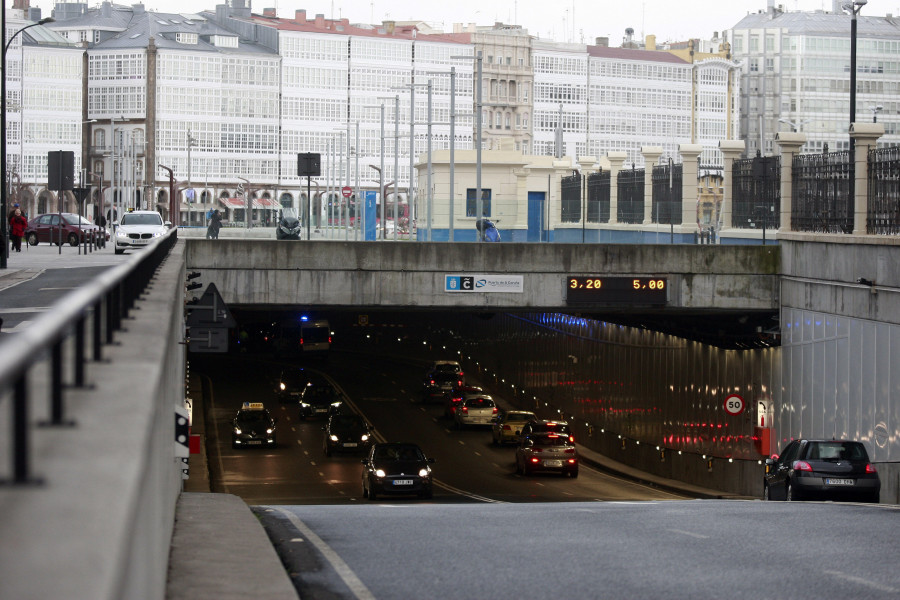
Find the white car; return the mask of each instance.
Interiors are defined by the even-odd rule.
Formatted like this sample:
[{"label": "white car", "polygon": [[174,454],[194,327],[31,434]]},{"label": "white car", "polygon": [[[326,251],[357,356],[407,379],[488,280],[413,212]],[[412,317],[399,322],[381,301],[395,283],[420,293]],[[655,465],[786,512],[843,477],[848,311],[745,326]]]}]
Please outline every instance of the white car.
[{"label": "white car", "polygon": [[171,226],[170,222],[164,221],[160,213],[155,211],[134,211],[124,214],[115,229],[115,241],[114,248],[115,254],[121,254],[127,249],[140,248],[146,246],[154,239],[166,234]]},{"label": "white car", "polygon": [[498,413],[498,409],[493,399],[489,395],[481,394],[475,394],[471,395],[466,395],[458,407],[455,414],[455,425],[458,430],[468,426],[491,426],[494,418]]}]

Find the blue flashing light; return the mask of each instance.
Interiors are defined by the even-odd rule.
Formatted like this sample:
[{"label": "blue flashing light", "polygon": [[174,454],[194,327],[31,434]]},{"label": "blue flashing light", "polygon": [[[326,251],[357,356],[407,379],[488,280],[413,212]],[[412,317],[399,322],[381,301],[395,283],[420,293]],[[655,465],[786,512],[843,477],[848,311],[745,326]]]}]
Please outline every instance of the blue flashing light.
[{"label": "blue flashing light", "polygon": [[310,319],[309,318],[307,315],[303,315],[300,317],[300,321],[302,322],[306,322]]}]

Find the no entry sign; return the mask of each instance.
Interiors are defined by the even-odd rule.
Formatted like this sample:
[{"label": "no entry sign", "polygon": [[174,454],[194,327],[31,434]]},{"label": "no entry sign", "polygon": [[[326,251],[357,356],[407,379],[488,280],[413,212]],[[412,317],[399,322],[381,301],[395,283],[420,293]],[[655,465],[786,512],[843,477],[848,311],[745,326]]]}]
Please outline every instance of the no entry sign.
[{"label": "no entry sign", "polygon": [[349,198],[352,194],[352,188],[349,186],[343,186],[341,190],[342,196],[345,198]]}]

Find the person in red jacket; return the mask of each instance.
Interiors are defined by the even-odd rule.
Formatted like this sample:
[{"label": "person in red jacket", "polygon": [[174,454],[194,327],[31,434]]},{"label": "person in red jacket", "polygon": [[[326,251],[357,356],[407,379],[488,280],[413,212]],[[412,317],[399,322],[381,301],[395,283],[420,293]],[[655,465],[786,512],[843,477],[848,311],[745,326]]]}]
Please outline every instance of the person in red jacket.
[{"label": "person in red jacket", "polygon": [[23,215],[20,208],[15,208],[15,209],[12,215],[9,219],[10,233],[13,249],[17,252],[21,252],[21,244],[28,222]]}]

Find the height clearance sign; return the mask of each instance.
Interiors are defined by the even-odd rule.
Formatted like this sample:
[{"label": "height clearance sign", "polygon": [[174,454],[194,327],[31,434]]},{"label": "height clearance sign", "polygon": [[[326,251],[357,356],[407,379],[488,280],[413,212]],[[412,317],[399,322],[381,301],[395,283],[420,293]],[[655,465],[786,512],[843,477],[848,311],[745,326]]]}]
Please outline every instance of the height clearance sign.
[{"label": "height clearance sign", "polygon": [[520,275],[510,275],[446,274],[445,279],[445,292],[491,292],[524,293],[524,277]]}]

